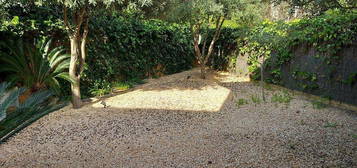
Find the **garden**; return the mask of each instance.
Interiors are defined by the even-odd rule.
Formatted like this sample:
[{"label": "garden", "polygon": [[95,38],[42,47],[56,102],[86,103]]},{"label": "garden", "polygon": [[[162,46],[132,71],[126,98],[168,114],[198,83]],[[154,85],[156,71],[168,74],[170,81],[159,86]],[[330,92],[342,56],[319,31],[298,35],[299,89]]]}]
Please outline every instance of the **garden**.
[{"label": "garden", "polygon": [[315,167],[357,167],[357,114],[357,2],[350,0],[305,1],[301,0],[187,0],[77,0],[1,0],[0,5],[0,167]]}]

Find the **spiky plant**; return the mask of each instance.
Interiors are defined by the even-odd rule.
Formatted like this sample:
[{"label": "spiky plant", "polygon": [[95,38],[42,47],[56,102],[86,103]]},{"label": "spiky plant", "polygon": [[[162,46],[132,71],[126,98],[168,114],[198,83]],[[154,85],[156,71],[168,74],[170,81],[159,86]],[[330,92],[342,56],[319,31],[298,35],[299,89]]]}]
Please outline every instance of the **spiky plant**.
[{"label": "spiky plant", "polygon": [[[0,83],[0,114],[1,118],[0,123],[0,142],[7,138],[21,129],[32,123],[34,121],[43,116],[64,106],[66,104],[55,104],[48,101],[51,96],[53,95],[51,91],[45,90],[39,91],[34,93],[27,99],[24,102],[17,104],[14,102],[18,101],[20,95],[27,90],[24,88],[14,89],[10,90],[8,89],[11,85],[8,83]],[[12,106],[15,108],[10,109],[10,106]]]},{"label": "spiky plant", "polygon": [[0,60],[2,63],[0,66],[0,72],[5,72],[9,75],[7,80],[14,83],[20,83],[25,87],[30,88],[32,92],[37,91],[43,89],[50,89],[58,93],[60,92],[60,85],[57,79],[61,78],[71,82],[68,73],[70,55],[64,54],[64,50],[62,47],[58,47],[51,49],[51,40],[45,41],[38,41],[34,44],[26,43],[21,40],[13,40],[9,41],[0,43],[1,46],[4,47],[4,51],[0,52]]},{"label": "spiky plant", "polygon": [[6,118],[6,113],[8,108],[17,101],[20,94],[23,93],[24,89],[19,89],[15,91],[6,91],[7,89],[10,85],[9,83],[5,83],[5,82],[0,84],[0,121],[1,121]]}]

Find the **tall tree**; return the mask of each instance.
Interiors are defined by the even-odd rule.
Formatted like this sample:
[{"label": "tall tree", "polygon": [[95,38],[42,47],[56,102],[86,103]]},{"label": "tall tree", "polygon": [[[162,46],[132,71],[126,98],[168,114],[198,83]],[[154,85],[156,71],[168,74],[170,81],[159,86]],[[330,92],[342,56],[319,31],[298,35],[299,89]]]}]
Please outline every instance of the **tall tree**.
[{"label": "tall tree", "polygon": [[[206,75],[206,65],[209,59],[212,54],[214,49],[215,43],[219,38],[221,33],[222,27],[225,20],[231,17],[241,6],[241,0],[171,0],[169,4],[168,3],[170,10],[169,19],[177,22],[186,23],[190,25],[193,41],[195,55],[201,67],[201,78],[205,79]],[[210,31],[206,31],[210,28],[214,29],[212,39],[208,39]]]},{"label": "tall tree", "polygon": [[288,2],[292,8],[292,10],[295,10],[301,8],[303,9],[310,14],[317,15],[318,15],[330,9],[352,10],[357,10],[357,0],[272,0],[273,2],[278,3],[284,2]]},{"label": "tall tree", "polygon": [[78,108],[82,105],[80,89],[80,82],[81,76],[84,70],[84,66],[86,58],[86,49],[87,37],[89,32],[89,28],[88,24],[92,14],[97,10],[101,8],[109,8],[122,11],[128,9],[137,9],[151,4],[151,0],[27,0],[36,3],[34,4],[42,6],[47,5],[59,5],[63,7],[63,20],[70,42],[70,48],[71,56],[70,61],[69,74],[73,81],[71,85],[72,97],[72,103],[74,108]]}]

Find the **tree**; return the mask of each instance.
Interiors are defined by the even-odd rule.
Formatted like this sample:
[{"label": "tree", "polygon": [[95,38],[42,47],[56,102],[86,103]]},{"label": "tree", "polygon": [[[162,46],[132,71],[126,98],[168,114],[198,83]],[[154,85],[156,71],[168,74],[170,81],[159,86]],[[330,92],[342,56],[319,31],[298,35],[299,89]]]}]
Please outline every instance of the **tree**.
[{"label": "tree", "polygon": [[[222,27],[225,20],[231,17],[241,6],[241,0],[172,0],[169,5],[170,11],[170,15],[168,19],[178,22],[185,23],[189,24],[193,40],[194,50],[195,55],[201,67],[201,78],[205,79],[206,75],[206,65],[209,59],[212,54],[214,49],[215,43],[219,38],[221,33]],[[208,38],[210,28],[214,29],[212,39]]]},{"label": "tree", "polygon": [[70,77],[73,82],[71,83],[72,99],[73,108],[77,108],[81,107],[82,101],[81,102],[80,84],[81,74],[83,74],[86,57],[86,48],[87,38],[89,31],[89,26],[88,26],[91,15],[98,9],[103,8],[110,8],[123,11],[127,9],[137,9],[151,4],[151,0],[74,0],[34,0],[35,4],[40,6],[49,5],[58,5],[62,6],[63,10],[63,22],[69,38],[70,42],[70,51],[71,55],[70,60],[69,73]]},{"label": "tree", "polygon": [[296,10],[297,8],[301,8],[303,9],[310,14],[317,15],[318,15],[330,9],[352,10],[353,10],[357,9],[357,1],[355,0],[272,0],[276,3],[287,2],[291,6],[292,10]]}]

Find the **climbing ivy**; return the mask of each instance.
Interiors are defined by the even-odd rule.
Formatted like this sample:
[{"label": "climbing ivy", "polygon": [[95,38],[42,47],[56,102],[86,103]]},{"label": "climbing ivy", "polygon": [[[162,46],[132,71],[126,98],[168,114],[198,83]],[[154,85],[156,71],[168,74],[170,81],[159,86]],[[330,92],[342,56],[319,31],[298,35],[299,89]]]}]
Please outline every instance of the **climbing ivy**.
[{"label": "climbing ivy", "polygon": [[[311,18],[298,19],[287,22],[276,22],[266,21],[261,24],[250,31],[246,37],[242,39],[239,48],[241,54],[248,54],[249,56],[248,64],[250,65],[249,70],[251,72],[254,79],[259,79],[260,75],[261,59],[264,55],[266,61],[265,63],[266,69],[265,73],[270,77],[265,80],[272,83],[281,84],[281,69],[282,65],[289,62],[294,57],[293,52],[296,47],[303,44],[310,48],[316,49],[315,59],[320,59],[325,63],[333,68],[337,64],[339,63],[340,57],[338,53],[342,48],[351,44],[357,39],[357,12],[355,11],[344,12],[337,10],[329,10],[320,16]],[[293,78],[302,78],[309,83],[301,86],[304,89],[318,89],[316,82],[319,74],[305,74],[299,70],[291,74]],[[354,83],[354,77],[352,73],[351,80],[347,79],[342,82],[350,85]],[[334,73],[332,69],[330,73]]]}]

